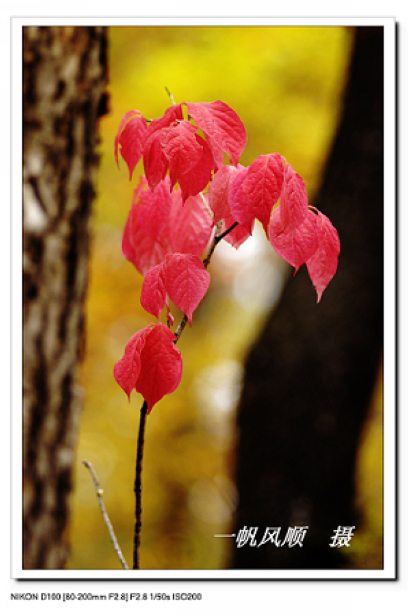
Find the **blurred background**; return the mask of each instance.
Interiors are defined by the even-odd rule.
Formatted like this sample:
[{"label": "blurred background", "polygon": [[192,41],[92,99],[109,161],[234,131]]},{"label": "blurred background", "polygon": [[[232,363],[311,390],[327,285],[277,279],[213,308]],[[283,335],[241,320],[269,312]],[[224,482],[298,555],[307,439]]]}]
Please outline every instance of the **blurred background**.
[{"label": "blurred background", "polygon": [[[113,378],[113,367],[131,336],[154,319],[139,306],[142,277],[121,253],[121,239],[134,189],[143,170],[140,162],[130,183],[124,161],[117,169],[112,146],[123,113],[136,108],[148,118],[160,117],[171,103],[165,89],[169,88],[176,101],[209,102],[220,98],[237,112],[247,129],[248,142],[240,161],[245,166],[261,154],[280,152],[304,179],[312,205],[337,126],[353,40],[353,29],[332,27],[121,27],[108,29],[109,113],[100,119],[100,167],[93,213],[90,282],[87,304],[87,343],[81,378],[84,399],[77,450],[71,520],[68,531],[71,548],[67,569],[112,569],[121,568],[99,510],[91,478],[81,461],[85,459],[92,463],[104,491],[104,501],[123,552],[131,567],[134,517],[133,486],[139,411],[143,399],[134,392],[130,403]],[[186,328],[179,342],[184,364],[183,378],[178,390],[158,403],[147,419],[143,476],[143,522],[141,546],[141,569],[217,569],[225,567],[233,544],[212,536],[230,531],[236,503],[236,491],[234,483],[235,412],[242,388],[243,365],[249,348],[280,295],[283,282],[292,271],[273,251],[258,226],[253,236],[237,251],[224,242],[218,246],[210,266],[211,282],[209,292],[194,315],[193,328]],[[382,523],[382,396],[380,380],[360,449],[357,476],[358,497],[365,524],[351,545],[354,566],[381,567]],[[182,316],[175,310],[176,323]]]}]

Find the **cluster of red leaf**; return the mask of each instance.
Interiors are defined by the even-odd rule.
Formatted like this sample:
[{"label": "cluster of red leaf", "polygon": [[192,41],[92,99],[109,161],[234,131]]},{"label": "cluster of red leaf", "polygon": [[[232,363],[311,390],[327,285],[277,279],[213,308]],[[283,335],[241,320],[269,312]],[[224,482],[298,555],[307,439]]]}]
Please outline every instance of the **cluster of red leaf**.
[{"label": "cluster of red leaf", "polygon": [[[228,155],[232,164],[236,165],[246,144],[246,133],[244,125],[237,114],[227,105],[220,100],[209,103],[182,103],[168,108],[162,118],[155,119],[148,126],[141,113],[135,110],[128,112],[122,119],[115,141],[115,156],[118,163],[118,148],[121,147],[121,154],[128,166],[131,178],[136,165],[143,155],[145,175],[152,191],[163,180],[169,171],[171,190],[178,181],[181,190],[183,201],[203,191],[210,181],[213,172],[221,168],[224,162],[224,152]],[[183,104],[187,107],[188,120],[183,118]],[[199,129],[205,136],[204,140],[199,133]],[[193,125],[190,118],[196,123]]]},{"label": "cluster of red leaf", "polygon": [[167,254],[180,253],[200,256],[206,248],[213,233],[213,222],[210,210],[200,196],[191,196],[183,203],[179,189],[170,192],[170,179],[166,176],[152,191],[148,186],[146,179],[143,175],[134,192],[131,208],[125,226],[122,241],[122,250],[124,255],[136,268],[142,275],[146,275],[149,270],[163,261]]},{"label": "cluster of red leaf", "polygon": [[[211,103],[184,103],[170,107],[163,116],[148,123],[139,111],[133,110],[123,116],[115,141],[115,158],[119,165],[119,150],[128,167],[130,180],[138,162],[143,158],[144,174],[135,190],[122,241],[122,253],[145,276],[141,296],[141,303],[145,310],[158,318],[166,305],[168,324],[173,325],[169,300],[187,315],[190,326],[193,313],[208,289],[210,277],[200,258],[213,237],[215,227],[223,233],[231,229],[224,238],[237,248],[251,235],[256,218],[260,221],[271,244],[278,254],[297,270],[305,263],[319,300],[336,271],[340,245],[337,232],[327,217],[309,204],[303,180],[280,154],[276,153],[258,156],[247,168],[239,164],[239,158],[246,144],[246,131],[238,115],[225,103],[216,101]],[[115,365],[114,377],[130,398],[132,388],[142,394],[147,402],[149,412],[154,404],[177,387],[181,377],[182,359],[174,344],[176,339],[170,328],[158,322],[139,332],[129,341],[122,359]],[[209,185],[208,200],[201,192]],[[224,162],[225,153],[229,159],[229,165]],[[185,107],[187,116],[182,115]]]}]

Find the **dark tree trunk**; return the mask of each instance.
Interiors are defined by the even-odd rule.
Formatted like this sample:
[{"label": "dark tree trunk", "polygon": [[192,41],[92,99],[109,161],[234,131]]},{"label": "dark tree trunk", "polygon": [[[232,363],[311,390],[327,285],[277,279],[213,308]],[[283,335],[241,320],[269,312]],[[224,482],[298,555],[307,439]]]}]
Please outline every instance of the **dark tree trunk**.
[{"label": "dark tree trunk", "polygon": [[383,335],[383,29],[378,27],[357,28],[342,118],[325,171],[319,195],[314,205],[329,216],[339,233],[341,248],[338,271],[317,306],[315,293],[304,266],[287,284],[277,308],[271,316],[247,360],[245,385],[238,415],[239,438],[236,474],[239,499],[234,532],[244,527],[259,527],[257,539],[261,539],[266,527],[282,527],[281,540],[288,526],[309,526],[302,548],[275,547],[271,544],[256,548],[247,546],[234,549],[231,566],[237,568],[334,568],[348,565],[341,557],[345,551],[328,547],[334,530],[339,526],[359,526],[358,513],[355,509],[355,463],[362,427],[365,421],[381,359]]},{"label": "dark tree trunk", "polygon": [[69,511],[68,500],[70,492],[80,394],[77,378],[77,369],[84,338],[84,301],[86,292],[89,243],[89,218],[94,192],[94,176],[97,166],[98,115],[102,115],[106,80],[106,35],[103,28],[83,27],[24,27],[23,32],[23,184],[24,192],[23,215],[23,533],[23,567],[27,569],[55,569],[64,566],[67,550],[64,535]]}]

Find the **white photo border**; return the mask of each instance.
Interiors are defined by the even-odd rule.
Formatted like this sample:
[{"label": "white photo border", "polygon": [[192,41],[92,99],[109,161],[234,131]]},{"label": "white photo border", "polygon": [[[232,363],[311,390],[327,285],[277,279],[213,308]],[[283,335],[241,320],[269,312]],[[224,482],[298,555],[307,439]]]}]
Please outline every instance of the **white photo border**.
[{"label": "white photo border", "polygon": [[[12,470],[11,536],[12,542],[11,577],[20,580],[202,580],[393,580],[397,577],[396,479],[396,427],[397,407],[396,384],[397,361],[396,350],[396,22],[394,17],[292,18],[197,18],[162,17],[152,18],[70,17],[11,17],[11,59],[12,63],[11,98],[12,145],[11,154],[12,171],[11,177],[12,253],[11,267],[12,319],[12,377],[11,420]],[[53,26],[61,25],[84,26],[280,26],[378,26],[384,27],[384,394],[384,427],[383,438],[384,450],[383,487],[384,535],[384,567],[380,570],[134,570],[24,570],[22,566],[22,358],[22,288],[21,283],[22,261],[22,184],[21,177],[22,141],[22,28],[30,25]]]}]

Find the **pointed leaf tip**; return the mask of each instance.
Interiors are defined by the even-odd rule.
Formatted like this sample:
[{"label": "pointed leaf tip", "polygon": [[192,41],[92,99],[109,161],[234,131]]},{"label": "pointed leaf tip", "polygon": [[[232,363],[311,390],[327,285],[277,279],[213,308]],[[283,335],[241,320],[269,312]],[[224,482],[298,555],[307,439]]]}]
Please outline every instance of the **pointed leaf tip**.
[{"label": "pointed leaf tip", "polygon": [[132,179],[133,172],[143,153],[143,142],[147,129],[147,124],[144,118],[138,110],[133,110],[126,113],[123,117],[119,126],[118,132],[115,138],[114,149],[116,163],[119,168],[119,159],[118,154],[120,145],[120,153],[128,167],[129,171],[129,179]]},{"label": "pointed leaf tip", "polygon": [[317,238],[318,246],[316,251],[306,262],[308,272],[317,294],[317,303],[321,301],[322,294],[337,271],[338,259],[340,251],[340,241],[337,231],[328,218],[319,211],[315,209],[317,213]]}]

